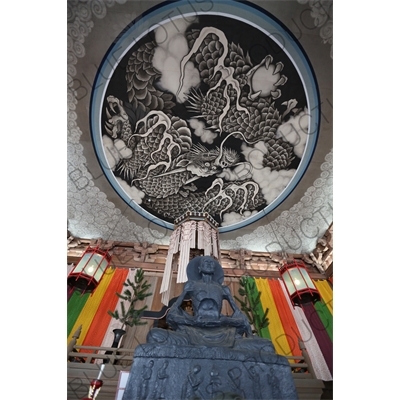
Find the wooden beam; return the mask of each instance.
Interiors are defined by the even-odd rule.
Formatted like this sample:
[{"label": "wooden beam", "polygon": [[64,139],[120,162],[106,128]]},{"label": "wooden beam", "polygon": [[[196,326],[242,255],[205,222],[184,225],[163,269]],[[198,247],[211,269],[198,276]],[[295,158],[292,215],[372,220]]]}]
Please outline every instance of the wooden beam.
[{"label": "wooden beam", "polygon": [[[274,278],[279,279],[280,275],[279,271],[269,269],[255,269],[251,268],[245,269],[241,269],[229,266],[229,267],[222,265],[225,277],[240,277],[245,275],[255,277]],[[112,262],[112,265],[118,268],[140,268],[147,272],[157,272],[164,273],[165,264],[161,263],[151,262],[143,262],[134,260],[130,260],[124,263],[118,262]],[[309,272],[310,277],[313,279],[322,280],[327,279],[326,274],[315,273],[313,272]],[[68,257],[68,263],[76,263],[79,259],[77,260],[72,257]]]},{"label": "wooden beam", "polygon": [[[145,272],[163,273],[165,268],[165,263],[168,252],[168,245],[157,245],[156,250],[144,256],[139,252],[141,244],[132,242],[114,242],[108,241],[107,245],[110,249],[112,256],[110,264],[117,268],[142,268]],[[280,277],[279,270],[279,262],[282,258],[280,254],[267,252],[250,251],[243,263],[238,265],[237,260],[230,256],[231,250],[221,249],[221,264],[226,277],[240,277],[244,275],[255,277],[276,278]],[[88,245],[93,245],[92,240],[79,239],[80,244],[76,247],[70,248],[67,253],[67,264],[77,264]],[[312,279],[323,280],[328,278],[333,273],[333,263],[325,273],[319,273],[314,265],[308,265],[309,273]],[[291,258],[304,261],[304,255],[296,253],[288,255]],[[316,271],[309,271],[312,267]]]},{"label": "wooden beam", "polygon": [[325,272],[326,277],[328,278],[332,276],[333,274],[333,262],[332,262]]}]

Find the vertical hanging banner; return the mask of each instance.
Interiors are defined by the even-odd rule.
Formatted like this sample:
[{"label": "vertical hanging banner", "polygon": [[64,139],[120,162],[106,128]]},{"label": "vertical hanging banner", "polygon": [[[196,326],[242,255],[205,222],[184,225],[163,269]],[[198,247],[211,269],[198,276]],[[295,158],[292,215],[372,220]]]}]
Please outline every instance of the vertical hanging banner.
[{"label": "vertical hanging banner", "polygon": [[323,301],[326,306],[333,317],[333,290],[327,280],[314,280],[313,281],[321,295]]},{"label": "vertical hanging banner", "polygon": [[115,271],[112,267],[108,267],[94,293],[91,294],[81,311],[68,337],[67,342],[71,340],[73,334],[80,325],[82,325],[82,330],[80,336],[77,340],[77,344],[80,345],[84,340],[89,329],[91,323],[97,311],[101,301],[114,275]]},{"label": "vertical hanging banner", "polygon": [[219,253],[218,232],[217,234],[218,225],[207,213],[186,211],[187,212],[175,220],[175,228],[171,235],[168,253],[167,257],[160,292],[163,305],[168,305],[170,300],[172,279],[172,275],[177,268],[176,283],[184,283],[188,280],[186,268],[190,260],[193,255],[193,251],[203,250],[204,256],[213,254],[218,260],[220,255]]},{"label": "vertical hanging banner", "polygon": [[116,294],[116,292],[121,292],[123,288],[123,285],[127,277],[129,270],[125,268],[116,268],[111,281],[107,288],[96,312],[93,318],[82,345],[89,346],[100,346],[105,335],[106,335],[108,327],[112,318],[108,313],[108,310],[114,311],[119,300],[119,298]]},{"label": "vertical hanging banner", "polygon": [[255,280],[257,287],[258,291],[261,292],[261,297],[260,297],[263,309],[269,308],[268,316],[269,320],[269,324],[268,327],[271,335],[271,339],[275,347],[276,352],[281,355],[288,356],[293,355],[290,344],[289,346],[287,337],[280,318],[276,303],[275,303],[273,295],[267,279],[263,278],[256,278]]},{"label": "vertical hanging banner", "polygon": [[[110,347],[112,344],[114,338],[113,329],[121,328],[121,323],[118,321],[110,317],[109,323],[107,327],[105,335],[103,337],[101,344],[102,347]],[[114,308],[111,308],[111,304],[109,310],[115,312],[116,310],[121,311],[121,307],[120,304],[122,300],[126,310],[128,309],[129,304],[129,300],[118,299],[117,303],[115,304]],[[134,281],[137,269],[132,268],[128,270],[128,273],[125,282],[128,280],[132,282]]]},{"label": "vertical hanging banner", "polygon": [[333,346],[332,341],[322,321],[321,320],[317,311],[312,303],[307,303],[302,306],[302,308],[311,328],[320,348],[330,372],[333,376]]},{"label": "vertical hanging banner", "polygon": [[314,282],[317,288],[321,295],[321,300],[316,302],[314,305],[314,307],[318,314],[322,323],[326,330],[332,342],[333,342],[333,291],[328,282],[323,280],[315,280]]},{"label": "vertical hanging banner", "polygon": [[287,341],[292,355],[297,356],[295,355],[302,356],[301,350],[299,346],[298,340],[301,339],[301,335],[299,331],[295,320],[288,304],[285,297],[279,280],[269,279],[268,281],[273,297],[282,325],[284,332]]},{"label": "vertical hanging banner", "polygon": [[317,379],[328,381],[331,381],[333,378],[315,336],[311,327],[303,311],[300,307],[293,307],[290,299],[287,293],[284,282],[280,280],[279,282],[282,288],[282,292],[284,295],[292,313],[299,331],[301,334],[301,338],[311,359],[312,365],[316,375]]},{"label": "vertical hanging banner", "polygon": [[[113,343],[115,336],[113,330],[116,329],[121,329],[121,322],[116,320],[109,315],[108,314],[108,310],[114,312],[117,310],[121,313],[121,307],[120,303],[123,302],[126,311],[129,306],[129,300],[122,300],[114,293],[117,300],[116,303],[112,303],[108,304],[107,313],[109,319],[105,319],[108,321],[108,324],[104,331],[101,342],[99,346],[102,347],[110,347]],[[116,290],[119,292],[123,292],[123,284],[125,282],[129,281],[133,282],[134,281],[137,269],[133,268],[125,269],[125,273],[127,274],[120,290]],[[103,359],[96,359],[95,362],[97,364],[103,364]],[[93,322],[91,326],[94,326]],[[104,352],[99,353],[105,353]]]},{"label": "vertical hanging banner", "polygon": [[76,332],[71,329],[80,325],[75,324],[80,314],[90,295],[89,291],[83,294],[79,290],[74,290],[67,304],[67,337]]},{"label": "vertical hanging banner", "polygon": [[[259,293],[254,277],[248,277],[245,284],[245,288],[248,295],[250,304],[253,308],[253,313],[261,320],[264,314],[265,310],[261,304],[255,304],[255,301]],[[267,338],[271,340],[271,335],[268,326],[260,329],[260,337]]]}]

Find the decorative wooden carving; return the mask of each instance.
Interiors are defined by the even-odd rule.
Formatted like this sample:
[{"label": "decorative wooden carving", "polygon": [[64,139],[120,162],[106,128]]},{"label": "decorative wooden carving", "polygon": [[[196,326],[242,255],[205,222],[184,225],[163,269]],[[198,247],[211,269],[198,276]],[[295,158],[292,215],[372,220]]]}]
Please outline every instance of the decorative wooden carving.
[{"label": "decorative wooden carving", "polygon": [[252,260],[252,251],[245,249],[241,248],[241,249],[229,252],[229,256],[236,261],[236,266],[240,269],[246,269],[246,261]]},{"label": "decorative wooden carving", "polygon": [[318,240],[316,247],[313,252],[309,255],[314,264],[321,273],[325,272],[333,262],[333,225],[332,223],[326,232],[323,237]]},{"label": "decorative wooden carving", "polygon": [[79,247],[81,245],[81,241],[77,238],[76,238],[68,233],[67,238],[67,250],[69,250],[73,248]]},{"label": "decorative wooden carving", "polygon": [[[67,238],[67,263],[77,263],[88,245],[94,246],[99,245],[103,248],[108,249],[113,256],[112,261],[116,267],[125,268],[141,267],[145,270],[167,274],[170,280],[177,269],[177,258],[180,246],[180,235],[175,229],[176,239],[170,246],[164,245],[158,245],[146,242],[139,243],[131,242],[106,241],[99,239],[88,239],[76,238],[68,233]],[[225,272],[225,276],[240,276],[244,274],[252,276],[279,276],[278,268],[283,259],[282,253],[260,252],[251,251],[246,249],[230,250],[220,249],[220,262]],[[324,279],[333,274],[333,225],[331,225],[323,237],[318,240],[316,247],[310,254],[287,254],[286,257],[304,262],[314,276],[320,275],[320,279]],[[198,255],[205,255],[206,240],[205,231],[201,229],[200,237],[197,238],[197,245],[204,244],[190,249],[189,260]],[[168,281],[164,283],[164,292],[168,285]],[[201,225],[198,220],[197,226]],[[168,265],[170,269],[168,274]]]},{"label": "decorative wooden carving", "polygon": [[113,250],[113,256],[112,260],[115,264],[115,262],[119,262],[123,264],[127,264],[129,261],[140,258],[140,253],[135,251],[131,248],[127,247],[115,247]]},{"label": "decorative wooden carving", "polygon": [[134,244],[134,250],[135,250],[140,253],[140,261],[145,261],[147,255],[153,254],[157,253],[158,249],[158,246],[147,242],[143,242],[138,244]]}]

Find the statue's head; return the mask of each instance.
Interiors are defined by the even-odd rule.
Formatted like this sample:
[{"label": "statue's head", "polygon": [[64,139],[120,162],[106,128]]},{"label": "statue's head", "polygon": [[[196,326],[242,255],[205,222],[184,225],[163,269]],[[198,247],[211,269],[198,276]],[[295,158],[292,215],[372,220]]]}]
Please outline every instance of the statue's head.
[{"label": "statue's head", "polygon": [[212,280],[222,285],[224,279],[224,275],[223,270],[219,262],[211,256],[197,256],[191,260],[188,264],[187,269],[187,275],[189,280],[198,280],[202,279],[202,274],[207,274],[212,276]]},{"label": "statue's head", "polygon": [[198,269],[201,274],[213,275],[215,271],[216,264],[214,259],[211,257],[203,256],[205,257],[202,257],[201,261],[198,266]]}]

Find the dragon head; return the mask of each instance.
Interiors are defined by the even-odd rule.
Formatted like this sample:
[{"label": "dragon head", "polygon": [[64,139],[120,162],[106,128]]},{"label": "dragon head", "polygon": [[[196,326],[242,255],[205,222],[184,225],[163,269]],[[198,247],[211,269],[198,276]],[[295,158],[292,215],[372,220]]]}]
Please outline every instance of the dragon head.
[{"label": "dragon head", "polygon": [[222,147],[221,149],[216,148],[210,150],[199,144],[193,146],[187,156],[189,162],[186,168],[195,175],[201,177],[206,177],[220,173],[225,168],[235,165],[239,160],[239,155],[234,150]]}]

